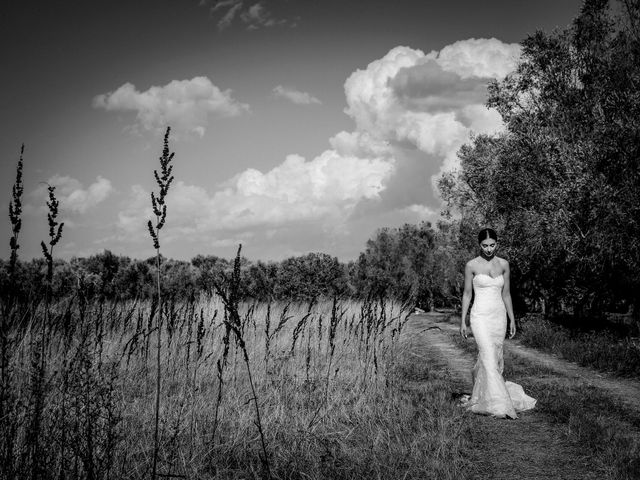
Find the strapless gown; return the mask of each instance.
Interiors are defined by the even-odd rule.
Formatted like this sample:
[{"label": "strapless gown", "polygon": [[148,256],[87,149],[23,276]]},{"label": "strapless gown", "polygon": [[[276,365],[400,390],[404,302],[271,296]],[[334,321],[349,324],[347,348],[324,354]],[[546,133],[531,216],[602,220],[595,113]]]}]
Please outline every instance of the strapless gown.
[{"label": "strapless gown", "polygon": [[495,278],[485,274],[476,274],[473,279],[473,285],[475,297],[470,314],[471,329],[478,347],[478,357],[472,373],[474,381],[472,394],[466,405],[473,412],[501,417],[517,418],[516,412],[529,410],[535,407],[536,400],[526,395],[522,387],[516,383],[505,381],[502,376],[504,364],[503,355],[503,343],[506,335],[507,321],[506,310],[502,297],[502,290],[504,283],[504,279],[502,275]]}]

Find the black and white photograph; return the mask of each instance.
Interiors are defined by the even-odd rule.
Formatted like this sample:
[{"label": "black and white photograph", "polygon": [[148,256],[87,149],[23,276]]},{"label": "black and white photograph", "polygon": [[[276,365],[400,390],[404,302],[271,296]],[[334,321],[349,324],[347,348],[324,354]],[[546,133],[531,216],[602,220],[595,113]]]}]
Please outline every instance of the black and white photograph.
[{"label": "black and white photograph", "polygon": [[0,480],[236,480],[640,480],[640,0],[451,0],[446,2],[422,0],[6,0],[0,8],[0,243],[0,447]]}]

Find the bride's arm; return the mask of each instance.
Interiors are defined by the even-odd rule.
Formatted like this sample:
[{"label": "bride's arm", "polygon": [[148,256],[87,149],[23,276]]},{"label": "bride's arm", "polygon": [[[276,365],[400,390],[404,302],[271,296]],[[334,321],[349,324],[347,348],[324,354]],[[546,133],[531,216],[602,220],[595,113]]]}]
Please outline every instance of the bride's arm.
[{"label": "bride's arm", "polygon": [[502,296],[510,323],[509,338],[511,338],[515,335],[516,331],[515,317],[514,316],[511,296],[510,291],[510,271],[509,264],[505,259],[504,264],[505,269],[503,274],[504,280],[504,284],[502,292]]},{"label": "bride's arm", "polygon": [[462,307],[461,320],[460,331],[461,335],[465,338],[467,337],[466,317],[469,306],[472,296],[472,281],[473,275],[471,267],[469,261],[465,266],[464,289],[462,299]]}]

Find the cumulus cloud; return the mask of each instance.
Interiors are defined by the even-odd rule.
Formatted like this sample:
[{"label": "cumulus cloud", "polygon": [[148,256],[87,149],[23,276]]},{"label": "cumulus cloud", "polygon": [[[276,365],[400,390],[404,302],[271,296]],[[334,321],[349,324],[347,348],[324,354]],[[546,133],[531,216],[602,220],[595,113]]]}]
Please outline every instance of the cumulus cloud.
[{"label": "cumulus cloud", "polygon": [[379,138],[365,131],[359,131],[351,132],[341,131],[329,140],[331,147],[339,154],[345,156],[352,156],[362,158],[376,158],[393,157],[393,153],[388,141]]},{"label": "cumulus cloud", "polygon": [[414,214],[418,217],[420,221],[427,220],[433,217],[436,213],[433,209],[421,204],[412,204],[402,209],[409,213]]},{"label": "cumulus cloud", "polygon": [[[110,181],[104,177],[98,176],[95,182],[84,188],[81,182],[74,178],[68,176],[54,175],[46,183],[56,187],[55,193],[56,197],[60,203],[59,208],[62,213],[77,213],[82,214],[101,203],[113,193],[114,189]],[[48,198],[47,184],[41,184],[31,195],[39,200],[43,204]],[[47,207],[40,207],[41,211]]]},{"label": "cumulus cloud", "polygon": [[[383,189],[385,181],[392,175],[394,168],[392,160],[383,158],[369,159],[342,156],[333,150],[328,150],[309,162],[299,155],[289,155],[282,164],[264,173],[255,169],[248,169],[225,182],[218,191],[210,193],[202,187],[178,181],[170,190],[167,200],[170,218],[166,227],[176,238],[181,235],[197,233],[234,232],[259,228],[263,229],[301,223],[318,222],[330,225],[344,220],[362,199],[376,200]],[[137,235],[144,230],[144,218],[150,217],[149,193],[136,184],[132,189],[124,210],[119,214],[118,225],[122,231]]]},{"label": "cumulus cloud", "polygon": [[520,53],[520,46],[516,44],[506,44],[496,39],[468,39],[445,47],[441,50],[428,53],[402,46],[394,48],[384,57],[369,64],[366,69],[356,71],[345,81],[345,92],[348,106],[345,111],[354,119],[358,131],[365,132],[379,141],[408,143],[424,153],[427,161],[436,162],[443,170],[457,167],[457,150],[468,140],[471,133],[492,133],[502,128],[499,114],[484,107],[487,82],[494,78],[502,78],[514,69]]},{"label": "cumulus cloud", "polygon": [[274,96],[286,99],[296,104],[300,105],[321,104],[320,100],[309,93],[300,91],[293,88],[289,88],[278,85],[271,91]]},{"label": "cumulus cloud", "polygon": [[237,116],[249,110],[249,106],[234,99],[231,94],[231,90],[221,90],[206,77],[201,76],[188,80],[174,80],[162,87],[154,86],[145,91],[138,91],[132,83],[126,83],[114,91],[94,97],[92,106],[110,111],[136,111],[138,126],[146,131],[163,132],[169,124],[178,135],[182,134],[204,136],[210,115],[229,117]]},{"label": "cumulus cloud", "polygon": [[514,70],[517,65],[521,52],[521,46],[517,44],[506,44],[495,38],[487,39],[471,39],[458,41],[443,48],[438,55],[438,62],[445,70],[457,73],[463,78],[476,77],[494,78],[501,79]]},{"label": "cumulus cloud", "polygon": [[366,69],[354,72],[345,82],[345,93],[348,107],[344,110],[356,123],[356,129],[382,138],[391,137],[393,125],[390,124],[390,117],[394,115],[402,115],[403,109],[389,84],[402,68],[415,66],[419,60],[425,56],[423,52],[405,47],[396,47],[381,59],[371,62]]},{"label": "cumulus cloud", "polygon": [[401,68],[396,75],[389,80],[389,86],[403,105],[410,110],[415,110],[437,112],[441,111],[445,112],[471,104],[482,104],[486,97],[486,87],[489,77],[471,77],[463,78],[458,73],[446,70],[440,65],[436,59],[426,58],[414,66]]}]

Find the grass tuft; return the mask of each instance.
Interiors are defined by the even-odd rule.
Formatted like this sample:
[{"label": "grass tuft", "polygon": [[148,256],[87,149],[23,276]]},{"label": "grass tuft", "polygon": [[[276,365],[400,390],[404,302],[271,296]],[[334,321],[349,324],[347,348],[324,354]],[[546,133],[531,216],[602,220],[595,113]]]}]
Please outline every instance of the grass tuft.
[{"label": "grass tuft", "polygon": [[631,337],[620,337],[609,331],[587,331],[571,330],[543,319],[537,318],[522,322],[519,337],[523,344],[550,353],[555,354],[569,361],[575,362],[581,365],[619,376],[640,378],[640,339]]}]

